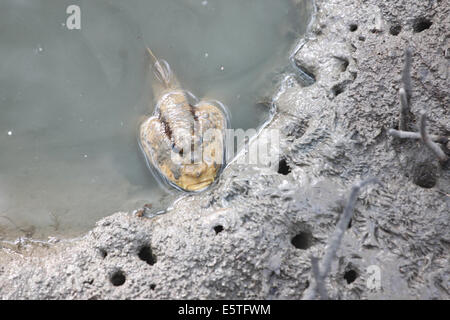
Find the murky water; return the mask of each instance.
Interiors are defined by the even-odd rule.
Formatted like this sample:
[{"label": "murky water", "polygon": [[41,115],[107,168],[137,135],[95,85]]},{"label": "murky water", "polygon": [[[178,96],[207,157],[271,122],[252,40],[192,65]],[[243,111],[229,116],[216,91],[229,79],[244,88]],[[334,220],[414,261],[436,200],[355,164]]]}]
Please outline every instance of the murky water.
[{"label": "murky water", "polygon": [[[25,235],[40,239],[50,236],[69,237],[79,235],[91,228],[99,218],[120,210],[133,210],[146,203],[161,204],[172,198],[158,185],[146,166],[137,144],[136,131],[140,116],[151,113],[153,108],[148,57],[144,47],[149,46],[158,56],[167,60],[185,88],[200,97],[206,96],[222,101],[230,111],[232,128],[257,128],[268,118],[269,112],[256,105],[271,84],[275,74],[288,64],[287,57],[296,37],[304,31],[310,15],[303,5],[294,6],[292,0],[130,0],[126,1],[112,0],[67,1],[63,0],[1,0],[0,5],[0,239],[10,239]],[[81,30],[68,30],[66,8],[73,3],[81,7]]]}]

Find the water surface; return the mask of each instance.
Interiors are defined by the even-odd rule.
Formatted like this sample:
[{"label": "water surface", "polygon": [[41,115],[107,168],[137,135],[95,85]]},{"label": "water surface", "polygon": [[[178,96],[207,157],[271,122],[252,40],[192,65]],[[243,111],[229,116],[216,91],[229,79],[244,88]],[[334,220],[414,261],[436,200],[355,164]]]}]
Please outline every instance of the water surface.
[{"label": "water surface", "polygon": [[[158,184],[147,168],[136,141],[137,126],[140,117],[153,111],[152,94],[150,88],[151,75],[145,50],[147,45],[160,57],[168,61],[184,87],[199,97],[210,97],[223,102],[229,108],[232,128],[256,128],[267,120],[269,112],[257,104],[271,85],[275,75],[288,64],[287,58],[296,38],[304,31],[310,15],[301,5],[294,6],[292,0],[126,0],[63,1],[59,0],[2,0],[0,4],[0,239],[11,239],[26,235],[42,239],[48,236],[69,237],[79,235],[91,228],[98,219],[120,210],[132,210],[151,202],[155,207],[171,198]],[[74,3],[81,7],[81,30],[68,30],[66,8]]]}]

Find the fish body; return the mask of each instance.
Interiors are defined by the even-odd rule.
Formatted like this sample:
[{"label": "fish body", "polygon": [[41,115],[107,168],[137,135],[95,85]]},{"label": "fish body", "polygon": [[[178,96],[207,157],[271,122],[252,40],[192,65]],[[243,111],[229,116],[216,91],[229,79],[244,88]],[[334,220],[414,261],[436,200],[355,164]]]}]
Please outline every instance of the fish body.
[{"label": "fish body", "polygon": [[226,108],[219,101],[198,101],[190,92],[183,90],[167,62],[156,58],[152,52],[147,49],[154,62],[154,72],[157,80],[153,84],[153,91],[156,102],[156,107],[152,116],[148,117],[141,123],[139,133],[139,143],[149,165],[162,181],[179,190],[190,192],[202,191],[211,185],[218,177],[225,164],[225,134],[229,124]]}]

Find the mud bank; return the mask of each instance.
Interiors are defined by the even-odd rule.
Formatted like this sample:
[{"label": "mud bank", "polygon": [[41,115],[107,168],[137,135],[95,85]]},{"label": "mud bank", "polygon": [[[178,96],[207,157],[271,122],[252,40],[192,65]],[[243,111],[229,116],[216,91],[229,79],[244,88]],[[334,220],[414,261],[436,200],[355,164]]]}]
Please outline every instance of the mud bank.
[{"label": "mud bank", "polygon": [[[427,112],[429,133],[448,135],[450,93],[448,84],[450,8],[448,2],[436,1],[428,4],[403,0],[395,3],[349,0],[318,1],[315,20],[304,44],[300,47],[293,60],[299,72],[290,76],[276,102],[277,113],[266,129],[280,129],[282,165],[278,171],[233,163],[225,169],[217,186],[209,191],[180,199],[167,214],[148,219],[128,213],[117,213],[98,222],[96,227],[83,238],[69,243],[3,245],[0,255],[0,299],[84,299],[191,298],[300,299],[311,280],[311,253],[320,257],[341,213],[352,184],[370,176],[377,176],[385,187],[372,187],[360,195],[353,218],[326,283],[331,298],[340,299],[419,298],[430,299],[449,299],[449,213],[450,174],[447,165],[442,165],[420,141],[398,141],[387,135],[387,129],[397,127],[399,119],[398,93],[406,46],[412,47],[412,126],[423,109]],[[379,271],[380,286],[368,284],[374,268]],[[315,81],[306,86],[300,75],[306,73]]]}]

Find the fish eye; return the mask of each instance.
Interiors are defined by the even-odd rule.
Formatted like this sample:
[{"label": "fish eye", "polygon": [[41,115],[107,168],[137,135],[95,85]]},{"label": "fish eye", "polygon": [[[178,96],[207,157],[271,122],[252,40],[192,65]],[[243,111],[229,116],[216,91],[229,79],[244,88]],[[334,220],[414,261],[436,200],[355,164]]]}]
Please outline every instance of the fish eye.
[{"label": "fish eye", "polygon": [[183,148],[178,148],[175,144],[174,142],[172,145],[172,149],[173,151],[181,156],[183,156],[184,150],[183,152]]}]

